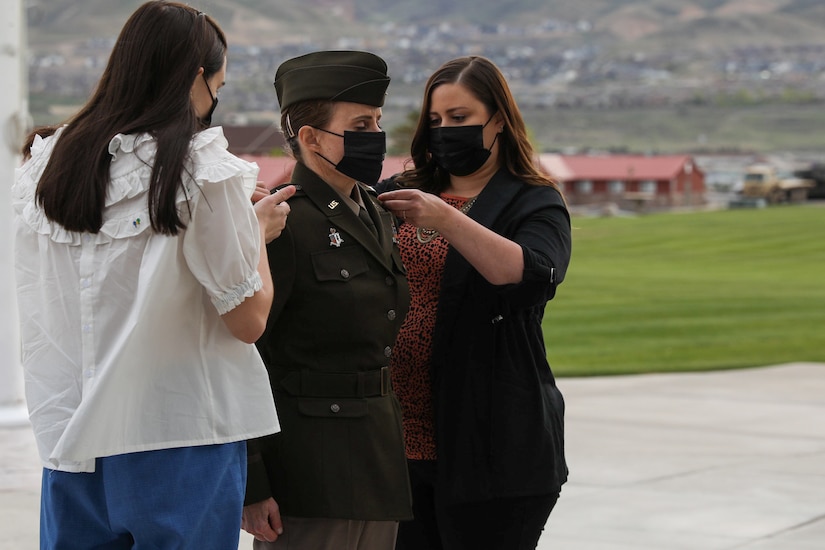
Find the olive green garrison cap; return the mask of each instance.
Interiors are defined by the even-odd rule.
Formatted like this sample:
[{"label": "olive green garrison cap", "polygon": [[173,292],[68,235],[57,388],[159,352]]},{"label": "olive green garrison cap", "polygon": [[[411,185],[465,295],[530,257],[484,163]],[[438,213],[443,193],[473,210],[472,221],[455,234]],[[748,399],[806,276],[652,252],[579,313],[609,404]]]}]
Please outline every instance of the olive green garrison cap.
[{"label": "olive green garrison cap", "polygon": [[390,79],[388,75],[386,62],[375,54],[361,51],[343,51],[314,52],[287,60],[280,65],[276,72],[274,84],[281,110],[301,101],[316,100],[345,101],[379,107],[383,106]]}]

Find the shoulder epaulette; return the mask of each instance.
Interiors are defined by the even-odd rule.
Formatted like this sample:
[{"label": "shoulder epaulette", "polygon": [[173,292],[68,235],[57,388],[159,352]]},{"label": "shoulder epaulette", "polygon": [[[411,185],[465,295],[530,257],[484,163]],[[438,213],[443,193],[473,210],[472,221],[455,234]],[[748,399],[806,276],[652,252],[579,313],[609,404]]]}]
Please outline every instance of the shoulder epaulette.
[{"label": "shoulder epaulette", "polygon": [[288,183],[284,183],[275,187],[270,190],[270,195],[289,185],[294,185],[296,189],[296,192],[293,197],[301,195],[305,195],[301,185],[297,184]]}]

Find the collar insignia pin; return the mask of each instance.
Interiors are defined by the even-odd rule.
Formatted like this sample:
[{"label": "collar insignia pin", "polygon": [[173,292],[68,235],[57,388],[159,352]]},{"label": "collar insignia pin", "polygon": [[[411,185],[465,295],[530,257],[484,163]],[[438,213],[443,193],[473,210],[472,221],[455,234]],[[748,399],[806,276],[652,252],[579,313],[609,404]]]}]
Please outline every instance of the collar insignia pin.
[{"label": "collar insignia pin", "polygon": [[328,208],[331,209],[331,210],[336,208],[339,204],[339,202],[335,200],[333,200],[328,204]]}]

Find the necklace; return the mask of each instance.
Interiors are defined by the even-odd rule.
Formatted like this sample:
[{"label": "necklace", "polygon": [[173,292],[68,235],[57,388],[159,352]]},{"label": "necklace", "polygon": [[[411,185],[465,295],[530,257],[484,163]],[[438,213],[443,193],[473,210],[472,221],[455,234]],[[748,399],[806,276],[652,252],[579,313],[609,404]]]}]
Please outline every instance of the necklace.
[{"label": "necklace", "polygon": [[[419,242],[423,244],[429,243],[431,241],[439,234],[437,230],[423,227],[418,227],[416,230],[416,237]],[[466,215],[475,202],[479,195],[476,196],[469,198],[459,210]]]}]

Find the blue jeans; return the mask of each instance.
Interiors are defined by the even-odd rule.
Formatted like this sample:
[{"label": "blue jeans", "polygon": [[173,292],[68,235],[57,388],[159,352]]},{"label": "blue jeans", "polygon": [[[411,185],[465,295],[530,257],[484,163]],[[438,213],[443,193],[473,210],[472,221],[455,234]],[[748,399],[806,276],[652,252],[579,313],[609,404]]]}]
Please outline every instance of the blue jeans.
[{"label": "blue jeans", "polygon": [[237,548],[246,480],[246,442],[236,443],[190,447],[133,453],[97,459],[95,473],[72,473],[44,469],[42,483],[40,540],[42,550],[132,549],[136,550],[167,549]]}]

